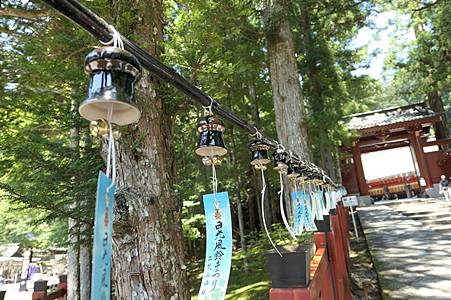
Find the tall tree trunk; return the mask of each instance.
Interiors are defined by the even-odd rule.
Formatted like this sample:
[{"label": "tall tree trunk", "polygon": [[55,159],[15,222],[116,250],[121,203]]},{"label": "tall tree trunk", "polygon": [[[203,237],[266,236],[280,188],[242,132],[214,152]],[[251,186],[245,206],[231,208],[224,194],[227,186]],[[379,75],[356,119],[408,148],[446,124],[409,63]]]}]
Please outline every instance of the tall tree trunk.
[{"label": "tall tree trunk", "polygon": [[260,229],[263,230],[263,223],[261,201],[261,181],[258,177],[258,174],[255,169],[251,165],[253,177],[252,184],[253,182],[253,188],[256,190],[255,197],[257,203],[257,207],[259,223]]},{"label": "tall tree trunk", "polygon": [[268,201],[270,208],[272,223],[278,222],[277,221],[277,215],[278,199],[274,198],[275,193],[274,192],[274,188],[270,185],[268,185],[268,192],[269,198],[268,196]]},{"label": "tall tree trunk", "polygon": [[[138,104],[142,111],[141,119],[133,130],[121,138],[117,147],[118,154],[117,161],[118,169],[116,203],[113,239],[113,283],[117,298],[126,300],[133,299],[139,300],[152,299],[189,299],[189,289],[186,283],[185,266],[183,262],[183,254],[180,217],[181,218],[180,204],[172,193],[171,186],[174,175],[174,151],[171,142],[171,120],[157,91],[159,84],[145,71],[136,87]],[[130,5],[128,1],[119,3],[115,12],[118,16],[126,12],[132,13],[136,21],[135,25],[126,24],[133,32],[139,45],[157,57],[161,54],[162,36],[163,38],[162,3],[157,0],[145,0]]]},{"label": "tall tree trunk", "polygon": [[247,183],[247,186],[251,185],[250,189],[252,189],[246,193],[247,207],[247,209],[249,217],[249,227],[250,231],[254,231],[256,228],[255,208],[255,196],[254,198],[255,193],[252,192],[254,188],[253,189],[254,185],[252,184],[253,180],[250,181],[252,181],[251,183]]},{"label": "tall tree trunk", "polygon": [[[244,222],[242,204],[241,190],[242,186],[242,181],[240,175],[241,174],[236,173],[236,189],[235,191],[237,199],[237,206],[238,220],[240,240],[242,251],[246,251],[246,245],[244,227]],[[233,127],[231,130],[231,134],[233,147],[233,151],[230,152],[231,156],[232,164],[236,166],[236,156],[235,154],[237,150],[236,144],[235,133]],[[247,264],[244,265],[247,267]]]},{"label": "tall tree trunk", "polygon": [[[79,270],[80,292],[80,300],[89,300],[91,292],[91,276],[92,272],[91,268],[92,262],[92,251],[93,229],[92,223],[85,222],[80,224],[80,230],[79,241],[80,245],[79,256]],[[80,148],[79,157],[82,158],[89,154],[86,153],[82,150],[87,149],[91,149],[93,140],[88,129],[85,128],[79,132],[79,146],[82,145],[84,146]],[[82,199],[82,205],[88,207],[90,206],[91,200],[89,199]]]},{"label": "tall tree trunk", "polygon": [[79,280],[79,243],[79,222],[69,217],[68,224],[69,236],[69,240],[67,252],[68,276],[67,275],[68,291],[68,300],[76,300],[80,299]]},{"label": "tall tree trunk", "polygon": [[433,82],[430,86],[434,89],[428,93],[427,96],[429,106],[434,112],[438,113],[442,113],[442,120],[434,124],[434,128],[435,134],[437,139],[445,139],[449,137],[449,132],[447,126],[447,121],[443,103],[442,98],[437,88],[436,82]]},{"label": "tall tree trunk", "polygon": [[[68,293],[67,300],[76,300],[80,299],[79,265],[80,247],[79,234],[80,236],[80,224],[76,219],[69,218],[68,222],[69,238],[67,253],[67,260],[68,270],[67,275]],[[70,148],[74,158],[78,157],[79,135],[78,128],[74,125],[70,130]],[[73,87],[71,95],[71,113],[75,112],[77,105],[75,89]],[[75,200],[71,205],[71,209],[77,209],[77,203]]]},{"label": "tall tree trunk", "polygon": [[300,84],[292,35],[288,18],[288,10],[291,2],[287,0],[274,0],[265,10],[264,24],[268,48],[268,55],[273,96],[276,120],[276,128],[279,141],[291,150],[299,154],[305,159],[309,159],[308,148],[306,142],[306,127],[304,118],[303,101]]},{"label": "tall tree trunk", "polygon": [[83,223],[80,227],[80,237],[79,260],[79,269],[80,291],[80,300],[90,300],[91,284],[91,264],[92,242],[92,228],[89,224]]}]

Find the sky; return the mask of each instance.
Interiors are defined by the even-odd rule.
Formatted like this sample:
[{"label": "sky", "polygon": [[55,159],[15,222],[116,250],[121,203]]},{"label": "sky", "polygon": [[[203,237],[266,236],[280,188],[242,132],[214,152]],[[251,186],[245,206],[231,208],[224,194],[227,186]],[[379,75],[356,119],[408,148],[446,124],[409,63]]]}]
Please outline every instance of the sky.
[{"label": "sky", "polygon": [[[370,18],[371,26],[366,26],[360,29],[357,35],[351,43],[350,48],[357,48],[367,46],[368,48],[369,60],[369,69],[361,68],[354,71],[352,75],[361,75],[366,74],[377,79],[386,80],[390,78],[384,78],[384,61],[390,49],[394,42],[402,43],[411,41],[415,39],[414,33],[413,29],[407,26],[410,20],[409,15],[400,15],[390,11],[371,15]],[[398,58],[403,59],[407,58],[407,49],[403,49],[398,55]]]}]

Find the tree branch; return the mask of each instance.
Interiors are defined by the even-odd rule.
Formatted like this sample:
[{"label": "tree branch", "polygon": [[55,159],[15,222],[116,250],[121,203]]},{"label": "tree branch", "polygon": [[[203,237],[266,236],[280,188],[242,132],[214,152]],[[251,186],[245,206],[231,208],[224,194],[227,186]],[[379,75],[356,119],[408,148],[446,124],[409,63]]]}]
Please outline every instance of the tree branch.
[{"label": "tree branch", "polygon": [[47,11],[43,10],[29,10],[18,8],[13,8],[8,7],[4,8],[0,8],[0,17],[6,17],[21,18],[31,20],[35,20],[43,17],[48,16],[48,15]]},{"label": "tree branch", "polygon": [[414,12],[419,12],[423,10],[425,10],[431,8],[437,4],[441,2],[441,0],[436,0],[436,1],[431,3],[425,4],[421,7],[416,9],[411,10]]}]

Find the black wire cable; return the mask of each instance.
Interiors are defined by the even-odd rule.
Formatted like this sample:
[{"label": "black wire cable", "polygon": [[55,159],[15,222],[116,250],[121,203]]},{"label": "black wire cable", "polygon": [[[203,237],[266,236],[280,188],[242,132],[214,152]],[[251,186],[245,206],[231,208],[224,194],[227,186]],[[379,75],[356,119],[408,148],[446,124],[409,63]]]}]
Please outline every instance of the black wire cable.
[{"label": "black wire cable", "polygon": [[[220,116],[229,122],[237,126],[244,131],[252,135],[256,135],[259,131],[256,127],[251,125],[231,112],[225,109],[216,101],[182,76],[174,69],[166,65],[129,40],[121,34],[121,38],[124,44],[124,48],[135,56],[140,62],[142,66],[162,80],[169,83],[186,94],[192,99],[204,106],[211,106],[213,112]],[[42,0],[47,4],[59,12],[67,18],[80,26],[96,38],[103,42],[111,41],[112,35],[109,24],[77,0]],[[263,141],[276,150],[278,142],[261,134]],[[302,164],[309,165],[310,163],[302,161],[299,155],[293,155],[293,158]],[[332,182],[328,176],[328,181]]]}]

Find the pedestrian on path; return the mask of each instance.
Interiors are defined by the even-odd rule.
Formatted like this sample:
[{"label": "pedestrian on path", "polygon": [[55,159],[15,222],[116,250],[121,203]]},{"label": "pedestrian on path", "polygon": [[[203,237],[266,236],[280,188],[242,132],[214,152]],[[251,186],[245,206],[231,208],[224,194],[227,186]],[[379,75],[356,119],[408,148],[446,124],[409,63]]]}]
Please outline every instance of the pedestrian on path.
[{"label": "pedestrian on path", "polygon": [[439,193],[444,195],[446,201],[450,201],[451,199],[451,191],[449,187],[449,181],[447,180],[445,175],[441,175],[441,180],[439,186],[440,188]]}]

